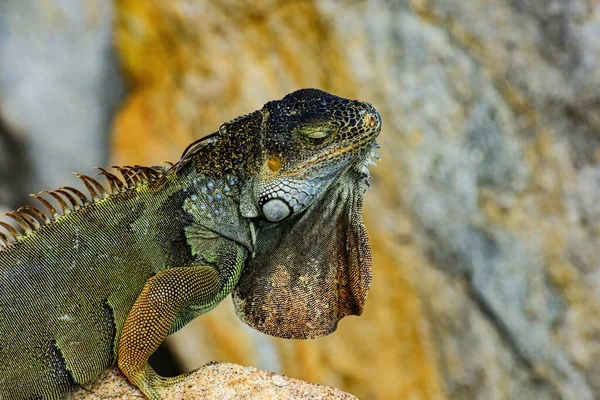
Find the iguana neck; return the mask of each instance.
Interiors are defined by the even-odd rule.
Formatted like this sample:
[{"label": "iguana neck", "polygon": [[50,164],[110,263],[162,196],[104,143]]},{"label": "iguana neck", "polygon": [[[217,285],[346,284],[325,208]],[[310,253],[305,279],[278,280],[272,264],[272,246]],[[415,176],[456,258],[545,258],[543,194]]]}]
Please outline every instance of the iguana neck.
[{"label": "iguana neck", "polygon": [[262,117],[259,111],[221,126],[218,132],[195,143],[184,154],[182,158],[164,178],[164,182],[171,182],[171,185],[157,186],[158,190],[171,190],[165,186],[176,186],[175,192],[170,197],[176,197],[188,222],[185,230],[187,241],[195,253],[200,251],[194,247],[198,237],[204,237],[207,230],[238,243],[250,251],[254,249],[253,233],[249,219],[258,216],[258,210],[252,193],[253,179],[260,170],[263,156],[260,133]]},{"label": "iguana neck", "polygon": [[[263,116],[259,110],[250,114],[235,119],[222,125],[216,133],[207,137],[205,146],[200,142],[197,150],[193,150],[189,158],[190,164],[193,164],[196,173],[217,179],[224,179],[228,176],[235,176],[238,181],[245,183],[258,173],[262,162],[263,154],[260,138],[260,132]],[[184,174],[192,172],[181,170]]]}]

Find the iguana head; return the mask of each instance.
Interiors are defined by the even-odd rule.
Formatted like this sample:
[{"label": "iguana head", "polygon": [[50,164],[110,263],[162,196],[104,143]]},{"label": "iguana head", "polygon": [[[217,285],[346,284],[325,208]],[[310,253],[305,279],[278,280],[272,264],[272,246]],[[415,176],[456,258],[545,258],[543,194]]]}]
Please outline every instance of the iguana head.
[{"label": "iguana head", "polygon": [[267,334],[289,338],[307,338],[325,335],[336,329],[337,322],[346,315],[361,314],[371,280],[371,253],[365,228],[362,221],[363,184],[369,176],[366,167],[370,161],[381,126],[380,116],[370,104],[338,97],[316,89],[303,89],[290,94],[281,100],[267,103],[262,110],[234,123],[252,124],[260,142],[260,158],[254,161],[255,169],[240,202],[241,212],[258,227],[254,254],[247,261],[233,295],[237,314],[246,323]]},{"label": "iguana head", "polygon": [[338,97],[317,89],[302,89],[288,95],[281,100],[267,103],[262,110],[262,164],[250,188],[252,197],[243,199],[255,204],[246,204],[245,210],[250,210],[248,217],[261,217],[271,222],[278,222],[302,212],[324,195],[331,184],[341,179],[354,181],[368,178],[366,163],[370,162],[374,144],[381,128],[381,117],[370,104]]}]

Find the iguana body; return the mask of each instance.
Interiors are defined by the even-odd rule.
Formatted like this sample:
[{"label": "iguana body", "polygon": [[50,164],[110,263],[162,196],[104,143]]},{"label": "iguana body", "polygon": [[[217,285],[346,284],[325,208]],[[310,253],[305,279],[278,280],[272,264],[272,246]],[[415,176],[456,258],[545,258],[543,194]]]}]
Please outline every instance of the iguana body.
[{"label": "iguana body", "polygon": [[243,320],[263,332],[282,337],[305,338],[329,334],[344,315],[361,313],[370,280],[370,252],[361,216],[362,184],[380,126],[380,117],[370,105],[333,96],[315,89],[305,89],[265,105],[262,109],[222,125],[218,132],[192,144],[179,162],[170,168],[121,167],[122,181],[104,169],[112,194],[89,177],[81,177],[91,194],[91,198],[69,187],[46,193],[60,208],[39,197],[49,212],[27,206],[7,215],[21,226],[20,232],[2,222],[0,261],[0,399],[56,399],[76,385],[88,381],[116,362],[129,379],[149,398],[159,399],[155,387],[181,379],[158,377],[146,362],[164,338],[201,314],[210,310],[234,290],[235,309]]}]

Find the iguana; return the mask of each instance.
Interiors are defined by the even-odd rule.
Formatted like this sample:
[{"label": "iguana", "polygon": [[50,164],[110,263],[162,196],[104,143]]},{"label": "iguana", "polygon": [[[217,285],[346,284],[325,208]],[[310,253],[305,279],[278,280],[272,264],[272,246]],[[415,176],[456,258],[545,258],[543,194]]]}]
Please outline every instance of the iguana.
[{"label": "iguana", "polygon": [[236,312],[243,321],[262,332],[283,338],[312,338],[332,333],[343,316],[361,314],[371,279],[371,253],[361,213],[364,189],[381,125],[380,115],[370,104],[341,98],[316,89],[302,89],[268,103],[261,109],[221,125],[218,131],[191,144],[177,163],[162,167],[123,166],[113,173],[99,167],[107,182],[105,186],[89,176],[79,175],[90,195],[68,186],[34,195],[46,209],[25,206],[5,214],[15,225],[1,220],[0,249],[0,399],[57,399],[75,386],[88,381],[116,362],[124,374],[150,399],[161,399],[155,387],[178,382],[183,376],[168,378],[158,376],[146,361],[165,337],[214,307],[232,292]]}]

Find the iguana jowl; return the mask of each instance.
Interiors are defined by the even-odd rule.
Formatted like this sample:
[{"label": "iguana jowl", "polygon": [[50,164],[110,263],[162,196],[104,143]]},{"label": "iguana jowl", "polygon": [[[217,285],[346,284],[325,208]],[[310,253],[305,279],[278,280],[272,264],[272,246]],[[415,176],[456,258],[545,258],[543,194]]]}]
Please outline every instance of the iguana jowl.
[{"label": "iguana jowl", "polygon": [[237,315],[246,323],[267,334],[289,338],[312,338],[332,333],[341,317],[361,313],[371,279],[371,254],[361,214],[363,187],[381,126],[380,116],[371,105],[334,96],[316,89],[303,89],[266,104],[262,109],[223,124],[216,133],[190,144],[179,162],[170,167],[117,167],[122,179],[103,169],[111,193],[91,177],[79,175],[91,196],[68,186],[36,196],[48,211],[28,206],[7,214],[21,229],[0,221],[0,347],[0,399],[56,399],[76,385],[91,380],[116,361],[123,372],[150,399],[160,399],[155,387],[182,379],[158,377],[146,361],[168,334],[175,332],[197,316],[212,309],[232,291]]}]

